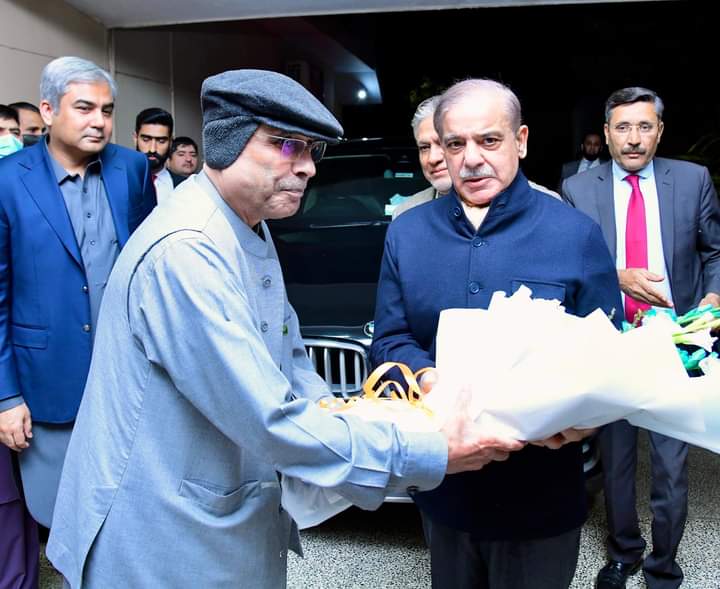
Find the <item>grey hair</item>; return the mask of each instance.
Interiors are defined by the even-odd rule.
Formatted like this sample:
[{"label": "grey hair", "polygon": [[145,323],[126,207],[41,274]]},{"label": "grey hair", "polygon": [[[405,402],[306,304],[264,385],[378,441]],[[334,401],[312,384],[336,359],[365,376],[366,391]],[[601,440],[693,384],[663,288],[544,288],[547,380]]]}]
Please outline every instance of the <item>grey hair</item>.
[{"label": "grey hair", "polygon": [[609,123],[613,109],[619,106],[639,102],[653,102],[658,119],[662,119],[664,108],[664,104],[661,98],[653,91],[649,89],[641,87],[628,87],[613,92],[607,100],[605,106],[605,122]]},{"label": "grey hair", "polygon": [[491,91],[500,92],[505,100],[505,109],[513,131],[517,133],[522,124],[522,114],[519,100],[513,91],[507,86],[495,80],[483,78],[479,79],[466,79],[455,84],[446,90],[441,96],[434,115],[434,125],[438,133],[442,137],[443,120],[449,109],[473,93]]},{"label": "grey hair", "polygon": [[56,59],[47,64],[41,73],[40,90],[40,98],[49,102],[53,110],[57,111],[63,96],[67,93],[69,85],[73,83],[106,83],[110,88],[114,100],[117,92],[117,86],[110,74],[89,60],[70,56],[64,56]]},{"label": "grey hair", "polygon": [[426,119],[433,116],[440,101],[441,97],[440,95],[435,95],[423,101],[418,105],[411,122],[411,126],[413,131],[413,135],[417,136],[417,130],[421,123]]}]

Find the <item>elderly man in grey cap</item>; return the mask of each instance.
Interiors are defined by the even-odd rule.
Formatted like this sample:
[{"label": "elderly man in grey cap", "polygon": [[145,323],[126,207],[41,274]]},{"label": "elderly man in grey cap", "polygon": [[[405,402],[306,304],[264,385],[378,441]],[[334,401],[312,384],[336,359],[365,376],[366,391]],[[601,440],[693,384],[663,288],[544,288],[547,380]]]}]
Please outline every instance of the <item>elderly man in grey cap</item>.
[{"label": "elderly man in grey cap", "polygon": [[279,73],[240,69],[208,78],[202,86],[203,130],[206,164],[202,172],[183,183],[134,234],[119,257],[106,290],[91,370],[64,469],[47,554],[71,588],[151,587],[274,588],[285,587],[287,549],[300,550],[296,526],[281,506],[280,474],[331,489],[363,508],[378,508],[387,493],[398,488],[433,489],[447,473],[479,468],[523,446],[519,442],[487,438],[458,411],[441,432],[425,434],[400,432],[390,423],[367,423],[323,411],[315,402],[330,393],[306,357],[295,314],[287,300],[277,257],[264,219],[293,215],[328,141],[336,139],[343,131],[329,111],[300,85]]}]

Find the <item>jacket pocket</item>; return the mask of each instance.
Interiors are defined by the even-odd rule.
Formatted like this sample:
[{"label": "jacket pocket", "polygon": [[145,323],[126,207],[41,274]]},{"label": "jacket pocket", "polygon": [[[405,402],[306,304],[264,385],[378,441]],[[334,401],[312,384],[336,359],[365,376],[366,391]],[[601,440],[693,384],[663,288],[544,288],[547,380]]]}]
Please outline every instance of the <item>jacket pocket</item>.
[{"label": "jacket pocket", "polygon": [[563,303],[565,298],[565,285],[561,283],[521,279],[511,280],[512,293],[515,293],[523,284],[532,291],[532,298],[537,299],[557,300]]},{"label": "jacket pocket", "polygon": [[238,510],[243,503],[261,492],[263,484],[258,481],[247,482],[236,488],[226,488],[204,481],[183,479],[179,491],[179,495],[201,506],[207,511],[219,516],[227,515]]},{"label": "jacket pocket", "polygon": [[47,348],[48,342],[48,333],[47,329],[41,328],[31,328],[13,324],[11,330],[13,344],[17,346],[40,349],[44,349]]}]

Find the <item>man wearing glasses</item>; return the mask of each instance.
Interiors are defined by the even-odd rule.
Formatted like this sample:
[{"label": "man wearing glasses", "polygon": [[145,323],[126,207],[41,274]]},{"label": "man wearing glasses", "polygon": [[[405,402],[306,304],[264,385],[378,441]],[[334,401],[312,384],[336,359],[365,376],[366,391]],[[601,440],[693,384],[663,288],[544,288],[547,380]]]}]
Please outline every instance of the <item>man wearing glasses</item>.
[{"label": "man wearing glasses", "polygon": [[[611,253],[615,257],[626,319],[632,322],[638,312],[652,307],[673,308],[679,316],[698,305],[720,305],[720,210],[715,189],[707,168],[688,162],[654,157],[664,130],[662,100],[655,92],[638,86],[615,91],[606,102],[604,130],[612,161],[564,180],[563,191],[565,199],[599,223]],[[649,432],[651,463],[652,552],[643,560],[646,544],[641,535],[636,507],[637,428],[623,420],[606,426],[600,435],[608,525],[608,563],[597,576],[597,589],[624,589],[628,578],[642,566],[648,589],[675,589],[681,585],[684,576],[675,556],[685,527],[688,503],[687,444],[657,433]]]},{"label": "man wearing glasses", "polygon": [[327,109],[300,85],[279,73],[239,69],[207,78],[202,87],[203,138],[206,161],[203,171],[182,183],[163,207],[149,217],[122,252],[107,287],[90,376],[66,460],[47,554],[72,588],[143,587],[282,588],[286,583],[287,549],[300,550],[296,526],[281,505],[280,474],[331,489],[363,508],[377,508],[390,491],[435,488],[446,473],[477,469],[524,446],[516,441],[490,439],[458,412],[439,433],[405,434],[388,423],[365,423],[318,409],[316,401],[330,393],[306,356],[296,316],[287,299],[278,260],[265,220],[293,215],[326,145],[340,136],[343,129]]}]

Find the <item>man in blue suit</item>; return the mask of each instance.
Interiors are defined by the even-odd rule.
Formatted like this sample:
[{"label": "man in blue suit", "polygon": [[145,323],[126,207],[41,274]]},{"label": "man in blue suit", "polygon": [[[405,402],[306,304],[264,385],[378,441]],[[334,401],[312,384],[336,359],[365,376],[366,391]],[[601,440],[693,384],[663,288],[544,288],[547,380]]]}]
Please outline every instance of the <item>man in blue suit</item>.
[{"label": "man in blue suit", "polygon": [[120,249],[156,202],[145,156],[109,143],[116,87],[109,74],[88,60],[66,56],[50,62],[42,72],[40,113],[49,130],[47,139],[0,161],[0,442],[20,454],[21,473],[30,512],[39,523],[49,527],[64,455],[87,377],[99,308],[106,282]]},{"label": "man in blue suit", "polygon": [[[559,299],[568,312],[582,317],[600,307],[609,315],[621,308],[620,293],[614,267],[598,225],[551,196],[531,187],[518,165],[527,152],[528,127],[522,124],[520,103],[511,89],[491,80],[465,80],[445,91],[435,112],[434,120],[454,187],[447,196],[413,208],[394,220],[388,230],[378,290],[374,338],[371,351],[373,365],[388,361],[404,362],[414,371],[435,365],[435,340],[440,311],[450,308],[487,308],[495,290],[511,293],[526,284],[537,298]],[[432,588],[483,589],[565,589],[573,578],[579,551],[580,530],[587,514],[580,440],[586,433],[571,429],[515,453],[504,463],[489,464],[481,472],[450,475],[435,490],[412,494],[420,509],[431,549]],[[429,388],[434,378],[432,370],[423,376],[423,388]],[[477,333],[478,338],[493,338],[493,333]]]}]

